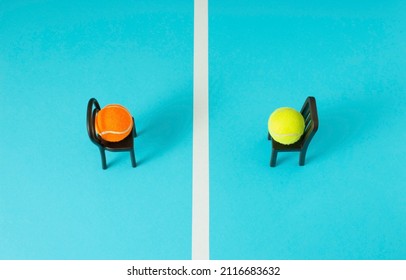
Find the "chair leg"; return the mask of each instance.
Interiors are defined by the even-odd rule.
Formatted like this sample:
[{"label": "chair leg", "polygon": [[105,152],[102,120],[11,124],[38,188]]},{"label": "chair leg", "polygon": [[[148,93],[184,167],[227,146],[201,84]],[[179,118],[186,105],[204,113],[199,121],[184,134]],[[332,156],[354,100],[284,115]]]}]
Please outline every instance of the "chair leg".
[{"label": "chair leg", "polygon": [[107,169],[106,159],[105,150],[102,148],[100,148],[100,151],[102,163],[102,167],[103,169]]},{"label": "chair leg", "polygon": [[272,152],[270,164],[271,167],[275,167],[276,165],[277,155],[277,151],[273,149],[272,148]]},{"label": "chair leg", "polygon": [[135,139],[137,136],[137,134],[135,122],[133,124],[133,135]]},{"label": "chair leg", "polygon": [[130,154],[132,165],[132,167],[135,168],[136,166],[136,162],[134,149],[132,149],[130,150]]},{"label": "chair leg", "polygon": [[304,149],[300,151],[299,164],[300,166],[304,166],[305,162],[305,160],[307,149]]}]

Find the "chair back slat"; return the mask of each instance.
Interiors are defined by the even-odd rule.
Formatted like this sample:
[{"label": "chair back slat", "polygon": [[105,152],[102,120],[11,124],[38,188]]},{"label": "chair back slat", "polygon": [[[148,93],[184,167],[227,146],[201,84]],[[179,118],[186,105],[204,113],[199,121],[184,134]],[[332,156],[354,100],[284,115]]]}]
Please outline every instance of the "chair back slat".
[{"label": "chair back slat", "polygon": [[95,98],[91,98],[88,103],[87,112],[87,129],[90,140],[96,145],[100,147],[101,143],[99,139],[96,134],[95,127],[95,118],[97,113],[100,109],[100,105],[99,104]]},{"label": "chair back slat", "polygon": [[316,132],[318,128],[318,116],[317,111],[316,102],[314,97],[309,96],[306,100],[302,108],[301,113],[303,116],[305,120],[305,130],[303,136],[303,146],[306,147],[308,146],[312,138]]},{"label": "chair back slat", "polygon": [[305,133],[311,128],[312,120],[311,115],[309,110],[308,110],[303,113],[302,114],[304,118],[305,123],[305,127],[304,131]]}]

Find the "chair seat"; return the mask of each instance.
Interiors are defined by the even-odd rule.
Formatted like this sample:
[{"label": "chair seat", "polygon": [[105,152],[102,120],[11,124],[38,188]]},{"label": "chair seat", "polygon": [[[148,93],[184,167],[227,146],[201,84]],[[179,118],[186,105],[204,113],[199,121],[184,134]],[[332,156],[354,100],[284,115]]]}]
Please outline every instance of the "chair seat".
[{"label": "chair seat", "polygon": [[303,136],[304,138],[303,134],[302,137],[296,142],[289,145],[285,145],[280,143],[276,141],[272,138],[272,145],[274,149],[282,152],[285,151],[299,151],[302,149],[303,145]]},{"label": "chair seat", "polygon": [[100,139],[101,144],[108,150],[111,151],[120,151],[131,150],[133,147],[134,139],[132,134],[129,134],[128,136],[119,142],[110,142],[105,140],[101,138]]}]

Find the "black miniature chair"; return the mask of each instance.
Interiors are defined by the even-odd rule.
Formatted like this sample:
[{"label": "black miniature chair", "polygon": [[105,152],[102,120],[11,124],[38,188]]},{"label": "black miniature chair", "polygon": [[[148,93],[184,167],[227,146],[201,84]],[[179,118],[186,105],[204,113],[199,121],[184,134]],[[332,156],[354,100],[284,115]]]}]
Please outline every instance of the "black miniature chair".
[{"label": "black miniature chair", "polygon": [[308,96],[300,112],[303,116],[305,121],[305,129],[303,134],[300,139],[296,142],[289,145],[285,145],[275,141],[268,132],[268,140],[272,140],[272,152],[270,164],[271,168],[276,166],[277,152],[300,152],[299,165],[302,166],[305,164],[305,158],[308,147],[315,133],[317,132],[319,123],[315,98]]},{"label": "black miniature chair", "polygon": [[101,110],[100,106],[98,102],[95,98],[91,98],[88,103],[87,110],[87,129],[90,140],[99,148],[101,156],[102,164],[102,169],[107,169],[105,150],[116,152],[129,151],[131,157],[132,167],[136,167],[136,162],[134,148],[134,138],[137,136],[134,118],[132,118],[133,124],[133,128],[131,133],[127,137],[122,140],[118,142],[111,142],[103,140],[96,132],[95,127],[95,120],[97,112]]}]

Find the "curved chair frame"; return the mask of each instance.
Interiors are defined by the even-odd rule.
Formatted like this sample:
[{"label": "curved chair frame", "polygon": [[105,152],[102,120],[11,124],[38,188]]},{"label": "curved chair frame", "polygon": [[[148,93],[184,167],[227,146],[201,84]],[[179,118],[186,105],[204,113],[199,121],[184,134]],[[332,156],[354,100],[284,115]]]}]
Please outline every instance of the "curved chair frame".
[{"label": "curved chair frame", "polygon": [[134,148],[134,139],[137,135],[136,132],[136,128],[134,118],[132,118],[133,122],[133,129],[131,133],[124,139],[118,142],[111,142],[103,140],[96,132],[95,127],[95,118],[97,113],[101,110],[100,106],[98,102],[95,98],[91,98],[88,103],[87,110],[87,121],[86,119],[87,127],[87,131],[90,139],[99,149],[101,155],[102,165],[102,169],[107,169],[106,157],[105,152],[107,150],[113,152],[121,152],[126,151],[130,152],[132,167],[136,167],[136,162]]},{"label": "curved chair frame", "polygon": [[275,141],[268,132],[268,140],[272,140],[272,152],[270,164],[271,168],[276,166],[277,154],[279,152],[300,152],[299,165],[302,166],[305,164],[305,158],[308,147],[315,133],[317,132],[319,123],[316,102],[315,97],[309,96],[305,101],[300,112],[304,118],[305,122],[305,130],[301,138],[296,142],[292,144],[288,145],[284,145]]}]

